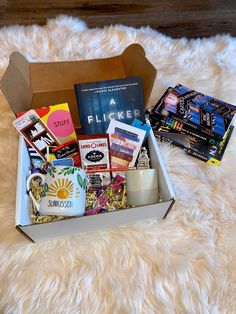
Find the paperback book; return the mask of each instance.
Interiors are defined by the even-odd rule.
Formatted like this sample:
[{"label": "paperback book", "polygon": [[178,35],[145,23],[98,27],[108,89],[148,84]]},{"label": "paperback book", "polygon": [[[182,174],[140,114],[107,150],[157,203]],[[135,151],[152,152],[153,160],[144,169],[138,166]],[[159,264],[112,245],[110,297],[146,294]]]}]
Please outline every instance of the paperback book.
[{"label": "paperback book", "polygon": [[204,136],[208,139],[213,139],[217,141],[221,141],[231,122],[233,117],[236,112],[236,106],[226,103],[222,101],[195,91],[180,84],[172,88],[168,88],[167,90],[158,102],[152,111],[153,116],[160,115],[165,118],[168,117],[173,119],[173,126],[180,122],[182,123],[182,131],[189,132],[186,130],[191,130],[195,132],[194,136]]},{"label": "paperback book", "polygon": [[142,87],[142,82],[140,77],[131,77],[129,78],[125,78],[77,84],[75,86],[75,90],[80,117],[81,126],[84,134],[99,134],[106,133],[110,121],[114,119],[130,125],[135,118],[144,121],[144,103]]},{"label": "paperback book", "polygon": [[181,133],[168,127],[163,125],[158,130],[154,131],[155,137],[160,141],[170,142],[170,143],[183,149],[186,153],[206,162],[217,166],[219,165],[223,157],[226,148],[233,131],[234,127],[235,126],[231,125],[230,126],[225,134],[224,138],[222,140],[218,145],[210,144],[204,140],[202,140],[193,136]]},{"label": "paperback book", "polygon": [[161,115],[156,113],[154,114],[150,114],[149,117],[148,117],[153,129],[157,130],[161,127],[166,125],[169,128],[174,132],[176,131],[182,134],[190,135],[202,140],[204,140],[210,144],[211,145],[217,145],[221,142],[220,141],[213,138],[211,136],[198,131],[191,127],[177,120],[173,117],[164,117]]}]

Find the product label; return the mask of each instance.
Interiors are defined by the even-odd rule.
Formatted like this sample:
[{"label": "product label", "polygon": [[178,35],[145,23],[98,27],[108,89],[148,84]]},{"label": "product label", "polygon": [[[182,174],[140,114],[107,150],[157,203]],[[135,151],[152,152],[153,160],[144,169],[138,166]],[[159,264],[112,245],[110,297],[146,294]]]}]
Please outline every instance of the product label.
[{"label": "product label", "polygon": [[88,171],[97,170],[96,175],[88,174],[88,180],[87,184],[88,188],[91,187],[96,187],[109,184],[111,176],[109,172],[105,172],[99,173],[99,170],[103,169],[110,169],[109,145],[109,140],[107,135],[102,136],[100,135],[96,137],[96,135],[90,135],[88,136],[82,136],[78,137],[78,141],[80,153],[82,169],[83,168]]}]

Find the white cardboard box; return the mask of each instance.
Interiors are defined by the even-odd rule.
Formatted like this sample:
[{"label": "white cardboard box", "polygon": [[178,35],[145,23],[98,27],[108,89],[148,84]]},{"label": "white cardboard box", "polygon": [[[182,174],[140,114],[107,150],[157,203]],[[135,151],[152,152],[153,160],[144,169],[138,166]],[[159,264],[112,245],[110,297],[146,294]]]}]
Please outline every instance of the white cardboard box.
[{"label": "white cardboard box", "polygon": [[[145,107],[147,106],[155,79],[156,75],[156,70],[146,57],[143,47],[137,44],[132,44],[125,49],[122,54],[104,59],[100,59],[73,61],[45,62],[29,62],[24,56],[17,52],[13,52],[10,57],[8,66],[0,82],[1,89],[11,107],[15,113],[26,111],[30,109],[67,102],[69,105],[76,129],[79,133],[80,125],[79,114],[74,89],[74,84],[104,80],[137,76],[142,78],[142,82]],[[66,220],[40,224],[32,224],[30,212],[31,206],[29,198],[26,192],[26,179],[29,174],[30,162],[24,141],[20,137],[18,168],[16,208],[16,224],[17,228],[25,233],[32,241],[37,241],[62,235],[66,235],[92,231],[124,224],[128,224],[137,220],[155,217],[162,218],[166,216],[174,201],[174,193],[155,138],[152,132],[149,136],[149,147],[152,167],[158,169],[160,191],[162,196],[162,202],[157,204],[90,216],[85,216]]]},{"label": "white cardboard box", "polygon": [[32,240],[36,242],[42,240],[54,237],[93,231],[106,228],[110,228],[115,226],[127,224],[143,219],[156,218],[165,218],[173,204],[175,199],[174,192],[168,175],[156,140],[152,131],[148,138],[151,163],[152,168],[158,169],[159,189],[162,200],[161,202],[156,204],[133,208],[95,215],[89,216],[85,216],[64,220],[39,224],[33,224],[31,220],[31,202],[26,192],[26,180],[30,173],[30,163],[28,154],[25,143],[22,137],[20,137],[19,144],[18,166],[16,204],[16,210],[15,221],[16,227]]}]

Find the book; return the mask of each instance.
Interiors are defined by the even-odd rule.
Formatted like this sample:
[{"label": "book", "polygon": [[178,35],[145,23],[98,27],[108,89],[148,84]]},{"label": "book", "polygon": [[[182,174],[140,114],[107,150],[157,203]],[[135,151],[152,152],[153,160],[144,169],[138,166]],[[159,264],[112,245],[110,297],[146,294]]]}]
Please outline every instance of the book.
[{"label": "book", "polygon": [[125,78],[85,83],[75,84],[75,91],[80,117],[81,126],[84,134],[99,134],[106,133],[109,124],[112,119],[114,119],[127,124],[131,124],[134,119],[137,118],[142,121],[144,121],[144,101],[142,87],[142,81],[140,77],[131,77],[129,78]]},{"label": "book", "polygon": [[179,84],[173,88],[169,87],[160,99],[152,111],[152,115],[158,114],[164,117],[170,117],[182,123],[187,129],[191,128],[194,132],[216,140],[217,141],[221,141],[231,122],[233,117],[236,112],[236,106],[227,103],[209,96],[203,94]]},{"label": "book", "polygon": [[165,126],[166,126],[171,129],[174,130],[178,131],[180,134],[184,134],[193,136],[202,140],[204,140],[210,144],[211,145],[219,145],[220,141],[213,138],[209,135],[199,132],[196,130],[190,127],[185,125],[181,122],[177,120],[173,117],[164,117],[158,114],[152,115],[154,114],[150,114],[149,116],[149,120],[152,126],[152,129],[156,131],[161,131],[161,129]]},{"label": "book", "polygon": [[218,166],[223,158],[224,153],[233,131],[234,127],[235,126],[231,125],[230,126],[224,136],[223,140],[217,145],[211,145],[204,140],[185,134],[181,133],[176,130],[173,130],[166,126],[163,126],[162,130],[156,131],[154,133],[155,137],[160,141],[169,142],[173,145],[182,148],[186,153],[206,162],[213,165]]}]

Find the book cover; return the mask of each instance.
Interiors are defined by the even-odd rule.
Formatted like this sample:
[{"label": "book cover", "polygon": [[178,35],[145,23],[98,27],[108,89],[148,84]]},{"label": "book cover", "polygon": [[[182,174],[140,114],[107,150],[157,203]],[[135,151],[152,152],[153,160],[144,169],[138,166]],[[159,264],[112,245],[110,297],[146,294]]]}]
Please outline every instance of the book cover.
[{"label": "book cover", "polygon": [[194,129],[175,119],[175,117],[171,117],[167,116],[168,117],[164,117],[161,115],[156,113],[154,114],[151,113],[149,116],[149,120],[152,126],[153,130],[157,131],[163,127],[165,125],[170,128],[170,129],[175,130],[182,134],[190,135],[205,141],[209,143],[211,145],[219,145],[220,141],[215,139],[211,136],[198,131]]},{"label": "book cover", "polygon": [[53,133],[49,130],[35,110],[29,110],[24,114],[20,116],[20,117],[13,121],[13,125],[17,130],[18,132],[22,134],[25,140],[35,149],[42,159],[47,160],[47,146],[57,146],[60,144],[58,140]]},{"label": "book cover", "polygon": [[222,159],[226,148],[233,131],[234,127],[233,125],[230,125],[222,141],[217,145],[211,145],[205,141],[187,134],[182,134],[175,130],[169,128],[168,126],[164,126],[157,131],[154,132],[156,138],[160,141],[169,142],[173,145],[182,148],[186,153],[206,162],[213,165],[218,166]]},{"label": "book cover", "polygon": [[[40,108],[36,109],[34,109],[35,111],[46,125],[51,132],[57,137],[58,141],[62,144],[67,142],[71,140],[75,140],[77,139],[75,130],[70,112],[69,107],[67,103],[63,103],[61,104],[53,105]],[[19,117],[23,115],[25,113],[21,112],[23,113],[17,113],[17,117]]]},{"label": "book cover", "polygon": [[182,122],[185,126],[190,127],[197,132],[204,134],[216,140],[221,141],[236,111],[236,106],[226,103],[222,101],[195,91],[180,84],[173,88],[168,88],[155,107],[152,112],[154,114],[160,114],[164,117],[169,117],[173,118],[177,121]]},{"label": "book cover", "polygon": [[110,120],[114,119],[130,125],[135,118],[144,121],[144,103],[142,87],[142,82],[140,77],[131,77],[129,78],[124,78],[112,80],[99,81],[95,82],[76,84],[75,89],[80,117],[81,126],[85,134],[99,134],[106,133]]}]

